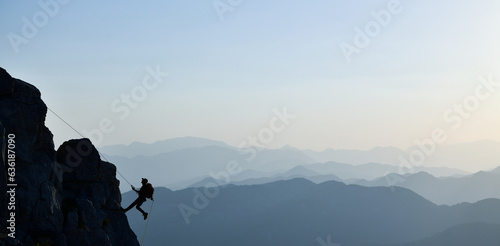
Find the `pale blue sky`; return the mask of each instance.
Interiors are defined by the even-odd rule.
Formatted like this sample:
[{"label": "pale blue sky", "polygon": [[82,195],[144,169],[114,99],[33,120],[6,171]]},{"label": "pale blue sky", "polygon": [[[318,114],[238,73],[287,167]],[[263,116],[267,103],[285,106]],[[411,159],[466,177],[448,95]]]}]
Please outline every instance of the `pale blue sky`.
[{"label": "pale blue sky", "polygon": [[[481,102],[471,116],[463,119],[463,125],[455,131],[443,118],[444,112],[474,93],[479,83],[478,77],[492,74],[495,81],[500,81],[500,2],[491,0],[479,1],[400,1],[401,10],[359,54],[354,54],[349,64],[340,49],[341,42],[353,44],[356,26],[362,29],[374,19],[370,12],[385,10],[390,1],[340,1],[322,0],[304,1],[292,0],[284,1],[244,0],[220,20],[211,0],[197,1],[166,0],[158,1],[70,1],[59,8],[26,44],[19,44],[17,54],[7,36],[12,33],[22,35],[23,17],[32,20],[43,8],[35,1],[2,1],[0,7],[0,65],[14,76],[34,84],[42,91],[42,97],[49,107],[81,131],[98,128],[100,119],[108,118],[113,121],[114,131],[105,134],[101,145],[128,144],[135,141],[150,142],[174,137],[193,136],[212,138],[236,145],[268,126],[275,108],[280,110],[284,107],[297,116],[283,132],[277,134],[267,147],[293,146],[320,150],[326,148],[369,149],[376,146],[392,146],[407,148],[417,139],[427,138],[432,130],[438,127],[445,129],[449,135],[448,143],[491,139],[500,141],[500,91],[494,91],[490,98]],[[124,120],[111,107],[113,102],[140,85],[148,66],[170,72],[168,78],[154,89],[147,96]],[[54,134],[56,144],[78,136],[49,113],[46,122]]]}]

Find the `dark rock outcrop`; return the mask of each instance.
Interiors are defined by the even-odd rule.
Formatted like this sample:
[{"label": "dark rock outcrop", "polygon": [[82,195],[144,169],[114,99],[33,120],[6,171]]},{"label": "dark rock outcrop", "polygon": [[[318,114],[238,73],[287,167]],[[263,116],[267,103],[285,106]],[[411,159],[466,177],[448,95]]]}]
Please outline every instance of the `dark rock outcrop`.
[{"label": "dark rock outcrop", "polygon": [[[131,231],[125,214],[119,210],[121,199],[119,188],[119,182],[116,178],[116,168],[113,164],[101,161],[98,152],[88,139],[72,140],[64,143],[56,153],[53,142],[53,135],[44,124],[47,108],[41,98],[40,92],[36,87],[18,79],[12,78],[4,69],[0,68],[0,129],[2,157],[0,163],[0,246],[13,245],[33,246],[42,245],[70,246],[75,245],[106,245],[135,246],[139,245],[135,234]],[[8,180],[8,143],[9,135],[15,142],[15,181]],[[8,204],[12,200],[6,190],[15,188],[15,231],[14,238],[7,235],[13,231],[8,230],[10,215]],[[14,183],[18,186],[6,186]]]},{"label": "dark rock outcrop", "polygon": [[63,177],[63,192],[62,209],[65,220],[65,224],[63,230],[66,236],[72,238],[79,238],[76,240],[68,241],[68,246],[93,245],[137,245],[131,242],[137,242],[136,236],[129,227],[127,219],[120,206],[121,200],[121,194],[119,188],[119,182],[116,178],[116,167],[112,164],[101,160],[96,149],[88,139],[83,139],[79,140],[71,140],[62,144],[57,151],[56,155],[56,159],[58,163],[65,167]]}]

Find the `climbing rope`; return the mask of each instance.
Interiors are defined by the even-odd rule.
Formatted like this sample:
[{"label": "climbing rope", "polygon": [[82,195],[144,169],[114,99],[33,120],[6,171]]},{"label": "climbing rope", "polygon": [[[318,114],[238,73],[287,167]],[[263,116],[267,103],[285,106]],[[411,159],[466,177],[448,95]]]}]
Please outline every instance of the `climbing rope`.
[{"label": "climbing rope", "polygon": [[151,216],[152,208],[153,208],[154,200],[152,200],[151,206],[148,216],[147,222],[145,227],[144,234],[142,239],[141,246],[143,246],[146,233],[148,226],[149,220]]},{"label": "climbing rope", "polygon": [[[85,138],[85,136],[78,131],[73,127],[66,121],[52,110],[51,109],[47,107],[50,112],[51,112],[58,118],[62,121],[73,130],[83,138]],[[154,202],[154,200],[152,200],[151,207],[148,216],[147,222],[145,227],[144,234],[142,239],[141,246],[143,246],[145,237],[147,230]],[[116,171],[128,184],[132,186],[132,185],[116,168]],[[104,158],[105,161],[109,162],[105,156],[96,149],[97,151],[102,158]]]},{"label": "climbing rope", "polygon": [[[73,127],[70,124],[57,114],[51,109],[48,106],[47,109],[51,112],[58,118],[62,121],[74,131],[78,134],[83,138],[87,138],[85,136],[78,131]],[[132,185],[116,168],[116,171],[128,184],[132,186]],[[104,158],[105,161],[109,162],[105,156],[96,149],[97,151],[102,158]]]}]

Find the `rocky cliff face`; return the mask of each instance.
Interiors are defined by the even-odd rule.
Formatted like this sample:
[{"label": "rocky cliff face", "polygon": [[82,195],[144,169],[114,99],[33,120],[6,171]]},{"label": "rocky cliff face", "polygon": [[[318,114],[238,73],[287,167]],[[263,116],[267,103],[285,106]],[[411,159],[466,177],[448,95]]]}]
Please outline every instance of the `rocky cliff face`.
[{"label": "rocky cliff face", "polygon": [[0,129],[2,157],[0,163],[0,246],[13,245],[40,246],[45,245],[68,246],[76,245],[139,246],[136,236],[130,228],[125,214],[120,210],[121,196],[119,189],[119,182],[116,178],[116,167],[110,163],[101,161],[98,152],[88,139],[72,140],[66,142],[55,151],[51,133],[44,125],[47,108],[41,99],[39,90],[30,84],[11,77],[4,69],[0,68]]}]

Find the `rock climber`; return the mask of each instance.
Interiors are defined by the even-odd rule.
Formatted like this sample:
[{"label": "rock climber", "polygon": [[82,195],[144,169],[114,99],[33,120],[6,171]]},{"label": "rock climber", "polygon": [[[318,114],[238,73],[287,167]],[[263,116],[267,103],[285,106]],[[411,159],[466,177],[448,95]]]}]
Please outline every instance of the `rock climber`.
[{"label": "rock climber", "polygon": [[148,179],[144,178],[141,179],[142,187],[138,190],[132,185],[131,184],[132,190],[134,190],[138,195],[138,197],[130,206],[122,210],[125,212],[129,211],[132,207],[136,206],[137,210],[138,210],[143,214],[144,220],[146,220],[148,215],[145,211],[144,212],[140,206],[147,200],[147,197],[153,201],[155,200],[153,198],[154,190],[153,186],[149,183],[148,184]]}]

